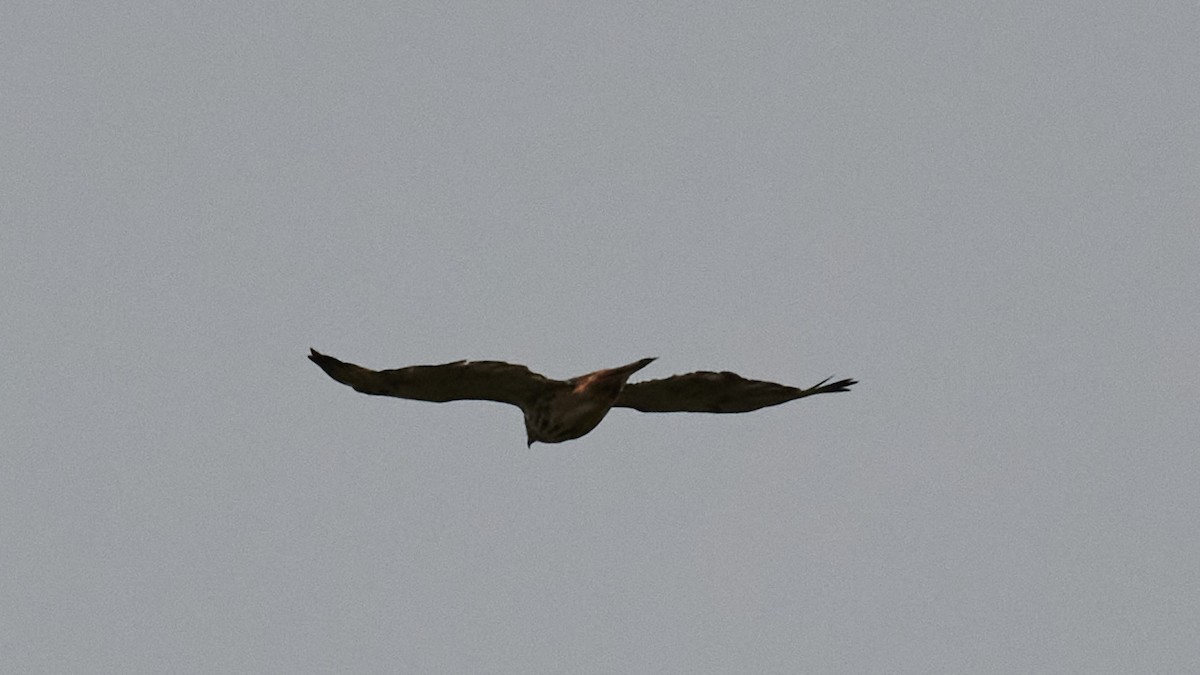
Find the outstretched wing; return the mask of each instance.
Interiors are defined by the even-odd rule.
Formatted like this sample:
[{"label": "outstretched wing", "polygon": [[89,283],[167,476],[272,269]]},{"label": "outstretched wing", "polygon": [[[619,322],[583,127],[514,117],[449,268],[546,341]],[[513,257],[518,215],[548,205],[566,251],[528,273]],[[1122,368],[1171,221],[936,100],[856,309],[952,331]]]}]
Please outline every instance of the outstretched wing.
[{"label": "outstretched wing", "polygon": [[349,386],[362,393],[436,402],[459,400],[487,400],[507,403],[523,407],[540,392],[555,385],[555,381],[533,372],[524,366],[495,361],[460,361],[439,365],[423,365],[379,371],[370,370],[320,353],[313,349],[308,357],[335,380]]},{"label": "outstretched wing", "polygon": [[623,388],[614,406],[631,408],[644,412],[684,412],[739,413],[776,405],[811,395],[847,391],[856,381],[850,378],[828,384],[830,378],[806,390],[775,383],[747,379],[730,372],[713,372],[701,371],[671,377],[628,384]]}]

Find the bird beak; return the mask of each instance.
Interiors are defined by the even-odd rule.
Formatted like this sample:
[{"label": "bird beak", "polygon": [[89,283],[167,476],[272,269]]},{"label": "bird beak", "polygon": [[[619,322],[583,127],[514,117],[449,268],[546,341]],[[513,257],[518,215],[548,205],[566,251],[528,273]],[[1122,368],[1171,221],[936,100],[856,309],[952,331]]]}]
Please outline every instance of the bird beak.
[{"label": "bird beak", "polygon": [[648,365],[658,357],[652,357],[650,358],[645,358],[627,365],[611,369],[610,373],[618,376],[622,378],[627,378]]}]

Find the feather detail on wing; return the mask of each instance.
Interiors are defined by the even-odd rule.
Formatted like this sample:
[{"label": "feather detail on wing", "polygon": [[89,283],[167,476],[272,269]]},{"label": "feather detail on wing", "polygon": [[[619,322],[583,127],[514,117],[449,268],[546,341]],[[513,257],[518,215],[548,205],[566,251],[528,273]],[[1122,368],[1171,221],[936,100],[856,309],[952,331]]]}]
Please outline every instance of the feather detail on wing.
[{"label": "feather detail on wing", "polygon": [[671,377],[628,384],[623,388],[614,406],[631,408],[644,412],[685,412],[740,413],[780,404],[810,395],[847,391],[856,381],[850,378],[828,384],[830,378],[806,390],[775,383],[747,379],[730,372],[713,372],[701,371]]},{"label": "feather detail on wing", "polygon": [[335,380],[351,387],[360,393],[436,402],[459,400],[487,400],[507,403],[523,407],[548,387],[554,386],[557,382],[531,371],[524,366],[495,361],[460,361],[438,365],[421,365],[395,369],[375,371],[319,353],[314,349],[308,357]]}]

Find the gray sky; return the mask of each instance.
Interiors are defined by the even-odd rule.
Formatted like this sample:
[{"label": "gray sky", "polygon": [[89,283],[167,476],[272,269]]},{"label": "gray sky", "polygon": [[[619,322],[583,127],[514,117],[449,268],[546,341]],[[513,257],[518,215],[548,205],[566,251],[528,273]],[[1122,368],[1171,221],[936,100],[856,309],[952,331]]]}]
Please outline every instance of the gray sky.
[{"label": "gray sky", "polygon": [[[1200,665],[1200,226],[1200,12],[1192,2],[840,3],[362,3],[6,3],[0,11],[0,341],[7,355],[0,397],[0,671],[32,673],[343,672],[615,673],[882,672],[1184,672]],[[713,368],[805,386],[832,375],[862,380],[854,390],[739,416],[613,414],[578,442],[526,449],[519,411],[490,403],[429,404],[361,396],[331,381],[304,358],[309,346],[372,368],[469,358],[512,360],[559,378],[657,355],[645,378]]]}]

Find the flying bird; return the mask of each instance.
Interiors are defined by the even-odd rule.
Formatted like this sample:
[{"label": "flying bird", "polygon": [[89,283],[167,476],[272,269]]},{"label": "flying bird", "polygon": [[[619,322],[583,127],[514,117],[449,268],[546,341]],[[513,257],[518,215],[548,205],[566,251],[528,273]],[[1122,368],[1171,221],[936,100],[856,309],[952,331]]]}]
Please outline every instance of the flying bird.
[{"label": "flying bird", "polygon": [[803,389],[770,382],[747,379],[733,373],[700,371],[655,380],[627,383],[629,377],[656,359],[648,357],[620,367],[599,370],[566,380],[555,380],[533,372],[524,366],[495,361],[459,361],[438,365],[421,365],[375,371],[312,350],[308,358],[322,368],[331,378],[364,394],[437,402],[457,400],[490,400],[518,406],[524,414],[528,447],[535,442],[557,443],[581,437],[593,430],[614,406],[647,412],[741,413],[776,405],[811,395],[846,391],[857,382],[849,378],[829,383],[830,377],[811,388]]}]

